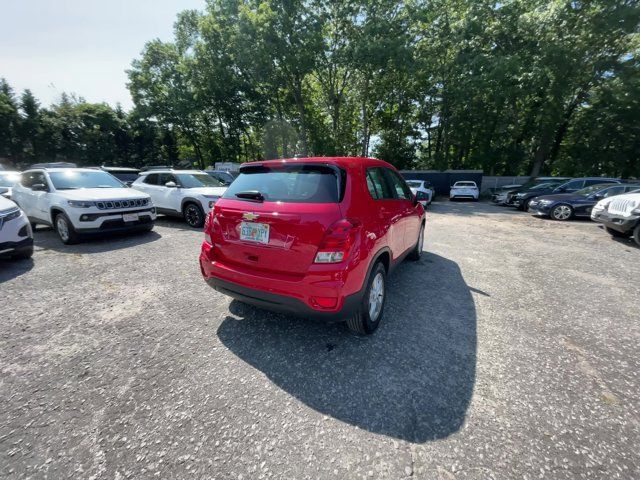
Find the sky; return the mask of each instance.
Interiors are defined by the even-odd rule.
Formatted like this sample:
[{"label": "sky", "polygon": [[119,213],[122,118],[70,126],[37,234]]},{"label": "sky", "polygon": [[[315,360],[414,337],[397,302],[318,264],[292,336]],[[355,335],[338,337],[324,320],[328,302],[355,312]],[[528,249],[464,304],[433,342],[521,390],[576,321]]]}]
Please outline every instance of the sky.
[{"label": "sky", "polygon": [[146,42],[156,38],[166,41],[173,39],[173,24],[179,11],[190,9],[204,9],[205,0],[8,0],[3,2],[0,23],[0,77],[4,77],[18,94],[28,87],[45,107],[59,99],[62,92],[73,93],[91,102],[106,102],[114,106],[119,102],[126,110],[132,107],[132,101],[126,86],[127,79],[125,71],[133,59],[139,56]]}]

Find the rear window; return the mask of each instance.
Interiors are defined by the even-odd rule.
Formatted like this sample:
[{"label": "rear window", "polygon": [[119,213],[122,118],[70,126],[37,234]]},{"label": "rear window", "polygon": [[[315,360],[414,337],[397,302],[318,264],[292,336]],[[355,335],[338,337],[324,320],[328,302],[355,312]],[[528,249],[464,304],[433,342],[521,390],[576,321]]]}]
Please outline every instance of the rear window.
[{"label": "rear window", "polygon": [[266,201],[279,201],[287,203],[336,203],[340,201],[344,175],[340,170],[325,165],[285,165],[276,167],[264,166],[246,167],[224,193],[223,198],[238,199],[237,193],[259,191]]}]

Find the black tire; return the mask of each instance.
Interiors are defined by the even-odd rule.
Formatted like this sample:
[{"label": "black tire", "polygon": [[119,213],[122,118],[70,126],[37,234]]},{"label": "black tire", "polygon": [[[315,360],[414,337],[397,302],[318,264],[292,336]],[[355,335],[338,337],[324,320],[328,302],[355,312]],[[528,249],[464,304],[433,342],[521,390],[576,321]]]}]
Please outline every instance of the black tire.
[{"label": "black tire", "polygon": [[566,221],[572,218],[574,213],[573,209],[570,205],[564,204],[559,204],[554,206],[550,212],[550,217],[555,220],[560,221]]},{"label": "black tire", "polygon": [[523,207],[522,210],[526,212],[528,212],[530,205],[531,201],[532,203],[533,198],[528,198],[530,199],[525,200],[522,207]]},{"label": "black tire", "polygon": [[640,223],[638,223],[634,229],[633,232],[633,239],[638,247],[640,247]]},{"label": "black tire", "polygon": [[32,231],[35,231],[37,226],[37,223],[35,222],[30,222],[30,225],[32,229]]},{"label": "black tire", "polygon": [[142,232],[151,232],[153,230],[154,226],[154,224],[152,223],[146,226],[141,229]]},{"label": "black tire", "polygon": [[34,248],[33,245],[30,246],[22,249],[18,252],[13,254],[12,257],[13,259],[22,260],[26,260],[31,258],[34,252]]},{"label": "black tire", "polygon": [[632,237],[633,233],[632,231],[626,232],[621,232],[616,230],[609,227],[605,227],[606,231],[613,237],[618,238],[627,238]]},{"label": "black tire", "polygon": [[185,221],[190,227],[195,228],[201,228],[204,226],[205,218],[203,210],[200,206],[193,202],[189,202],[184,205],[183,210],[183,217]]},{"label": "black tire", "polygon": [[[350,330],[361,335],[368,335],[373,333],[378,327],[382,319],[384,312],[384,306],[386,302],[386,270],[383,263],[377,262],[374,266],[370,275],[363,300],[357,313],[352,317],[347,320],[347,325]],[[380,299],[381,304],[373,320],[370,315],[370,298],[372,295],[372,288],[374,288],[374,283],[381,278],[382,286],[382,295]]]},{"label": "black tire", "polygon": [[419,261],[421,257],[422,253],[424,237],[424,232],[425,226],[423,222],[420,227],[419,235],[415,245],[412,250],[407,257],[410,261]]},{"label": "black tire", "polygon": [[[79,240],[79,236],[76,231],[68,217],[63,213],[59,213],[55,216],[54,223],[54,228],[62,242],[67,245],[76,244]],[[66,223],[66,234],[65,231],[62,222]]]}]

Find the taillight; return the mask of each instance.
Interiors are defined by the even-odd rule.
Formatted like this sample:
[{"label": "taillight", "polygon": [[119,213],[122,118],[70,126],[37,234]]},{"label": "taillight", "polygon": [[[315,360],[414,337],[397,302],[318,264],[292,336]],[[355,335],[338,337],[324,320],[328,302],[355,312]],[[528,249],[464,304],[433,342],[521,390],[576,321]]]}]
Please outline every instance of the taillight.
[{"label": "taillight", "polygon": [[359,223],[354,220],[343,219],[336,222],[329,227],[325,233],[324,237],[319,246],[318,251],[315,257],[314,263],[338,263],[344,261],[355,242],[359,227]]},{"label": "taillight", "polygon": [[212,211],[205,217],[204,230],[205,242],[212,245],[213,244],[211,236],[211,216],[213,215],[213,211]]}]

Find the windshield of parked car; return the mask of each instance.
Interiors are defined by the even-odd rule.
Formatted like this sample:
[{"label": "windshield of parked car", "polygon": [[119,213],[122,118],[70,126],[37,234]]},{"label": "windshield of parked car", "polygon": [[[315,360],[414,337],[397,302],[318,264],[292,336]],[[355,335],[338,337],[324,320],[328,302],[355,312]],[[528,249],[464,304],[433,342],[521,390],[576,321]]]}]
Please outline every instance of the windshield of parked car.
[{"label": "windshield of parked car", "polygon": [[188,174],[184,173],[177,173],[175,175],[180,183],[181,188],[190,188],[213,187],[219,187],[223,186],[221,182],[205,173]]},{"label": "windshield of parked car", "polygon": [[554,188],[560,184],[559,182],[549,182],[547,183],[543,183],[536,185],[533,186],[529,189],[534,190],[540,190],[545,189]]},{"label": "windshield of parked car", "polygon": [[584,188],[575,192],[575,194],[584,196],[588,196],[594,193],[604,189],[613,185],[609,184],[597,184],[599,185],[594,185],[587,187]]},{"label": "windshield of parked car", "polygon": [[14,186],[18,183],[20,179],[20,175],[15,173],[0,173],[0,187],[12,187]]},{"label": "windshield of parked car", "polygon": [[235,178],[234,176],[227,172],[223,172],[218,171],[214,172],[213,171],[213,176],[217,178],[219,180],[221,180],[229,184],[233,182]]},{"label": "windshield of parked car", "polygon": [[87,171],[68,170],[57,172],[50,172],[49,175],[56,190],[66,190],[88,188],[124,188],[123,184],[113,176],[108,173],[101,171]]},{"label": "windshield of parked car", "polygon": [[421,181],[417,181],[407,180],[406,182],[409,187],[413,188],[417,188],[421,187],[422,182]]},{"label": "windshield of parked car", "polygon": [[463,181],[459,181],[461,182],[457,182],[453,185],[456,187],[476,187],[476,184],[473,182]]},{"label": "windshield of parked car", "polygon": [[290,203],[334,203],[340,200],[338,174],[334,169],[323,165],[298,165],[293,165],[273,167],[269,166],[258,166],[245,168],[224,194],[223,198],[240,199],[247,192],[258,192],[265,201],[278,201]]}]

